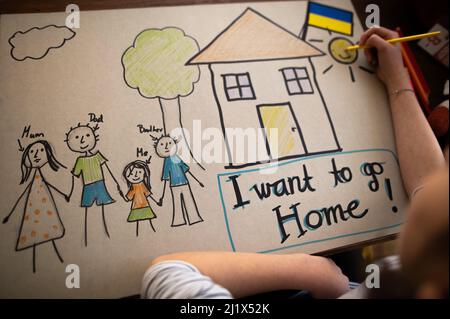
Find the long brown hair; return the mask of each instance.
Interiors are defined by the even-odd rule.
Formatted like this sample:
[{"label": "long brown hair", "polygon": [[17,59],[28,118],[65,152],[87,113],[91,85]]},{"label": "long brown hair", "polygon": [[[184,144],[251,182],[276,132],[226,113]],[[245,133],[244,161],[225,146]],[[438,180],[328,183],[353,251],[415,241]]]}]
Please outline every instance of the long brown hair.
[{"label": "long brown hair", "polygon": [[41,143],[44,147],[47,156],[48,162],[53,171],[57,171],[61,167],[67,168],[64,165],[57,161],[57,159],[55,158],[53,150],[50,144],[45,140],[38,140],[28,145],[24,151],[22,157],[21,164],[21,168],[22,176],[20,184],[22,184],[27,181],[29,177],[33,167],[29,167],[25,164],[29,154],[29,152],[32,146],[36,144]]}]

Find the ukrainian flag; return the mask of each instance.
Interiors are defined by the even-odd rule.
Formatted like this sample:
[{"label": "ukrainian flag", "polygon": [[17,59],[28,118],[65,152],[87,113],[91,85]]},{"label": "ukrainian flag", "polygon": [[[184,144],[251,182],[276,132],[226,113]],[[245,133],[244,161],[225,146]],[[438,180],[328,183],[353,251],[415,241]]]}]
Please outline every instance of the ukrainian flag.
[{"label": "ukrainian flag", "polygon": [[321,4],[313,2],[309,2],[308,11],[308,25],[352,36],[353,32],[353,14],[352,12],[333,7],[328,6]]}]

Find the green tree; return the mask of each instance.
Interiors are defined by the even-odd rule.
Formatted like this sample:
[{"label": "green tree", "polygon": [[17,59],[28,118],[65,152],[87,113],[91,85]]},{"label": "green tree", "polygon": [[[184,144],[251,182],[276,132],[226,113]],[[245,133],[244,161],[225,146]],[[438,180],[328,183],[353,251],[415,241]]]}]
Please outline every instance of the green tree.
[{"label": "green tree", "polygon": [[200,75],[200,71],[198,66],[191,66],[186,64],[190,58],[199,52],[199,46],[195,39],[186,35],[182,30],[172,27],[161,29],[147,29],[138,34],[134,41],[133,45],[126,50],[122,57],[122,63],[124,70],[124,77],[128,86],[138,90],[139,94],[145,98],[154,99],[158,99],[163,117],[164,134],[176,127],[166,128],[168,113],[173,114],[173,108],[171,104],[176,103],[178,107],[178,124],[182,129],[181,107],[180,98],[188,96],[193,92],[195,83],[199,81]]}]

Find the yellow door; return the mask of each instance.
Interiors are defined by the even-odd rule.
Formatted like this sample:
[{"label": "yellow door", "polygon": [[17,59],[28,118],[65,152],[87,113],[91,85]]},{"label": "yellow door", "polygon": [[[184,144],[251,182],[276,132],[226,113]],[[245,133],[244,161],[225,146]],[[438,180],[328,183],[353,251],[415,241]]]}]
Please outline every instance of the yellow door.
[{"label": "yellow door", "polygon": [[261,126],[264,128],[266,140],[266,144],[269,157],[274,160],[289,157],[301,156],[307,153],[306,145],[305,145],[300,127],[290,104],[283,104],[257,105],[258,113]]}]

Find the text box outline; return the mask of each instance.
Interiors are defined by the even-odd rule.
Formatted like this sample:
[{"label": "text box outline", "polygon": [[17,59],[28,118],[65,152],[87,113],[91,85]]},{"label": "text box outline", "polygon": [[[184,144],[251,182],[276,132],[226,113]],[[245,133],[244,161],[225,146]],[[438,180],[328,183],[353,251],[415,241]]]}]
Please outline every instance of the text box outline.
[{"label": "text box outline", "polygon": [[[233,252],[237,252],[231,232],[226,209],[223,194],[220,178],[224,176],[239,175],[265,170],[275,167],[280,167],[291,164],[322,157],[345,155],[358,153],[379,152],[386,152],[391,154],[394,158],[395,162],[399,165],[398,159],[395,153],[388,149],[377,148],[373,149],[357,150],[350,151],[321,154],[309,156],[274,164],[271,164],[265,167],[250,169],[234,172],[221,173],[217,175],[218,184],[220,197],[224,214],[227,232],[230,244]],[[319,239],[301,243],[293,244],[288,246],[272,249],[256,252],[259,253],[272,253],[278,251],[284,250],[316,243],[328,241],[348,237],[355,236],[398,227],[404,223],[396,224],[354,233]]]}]

